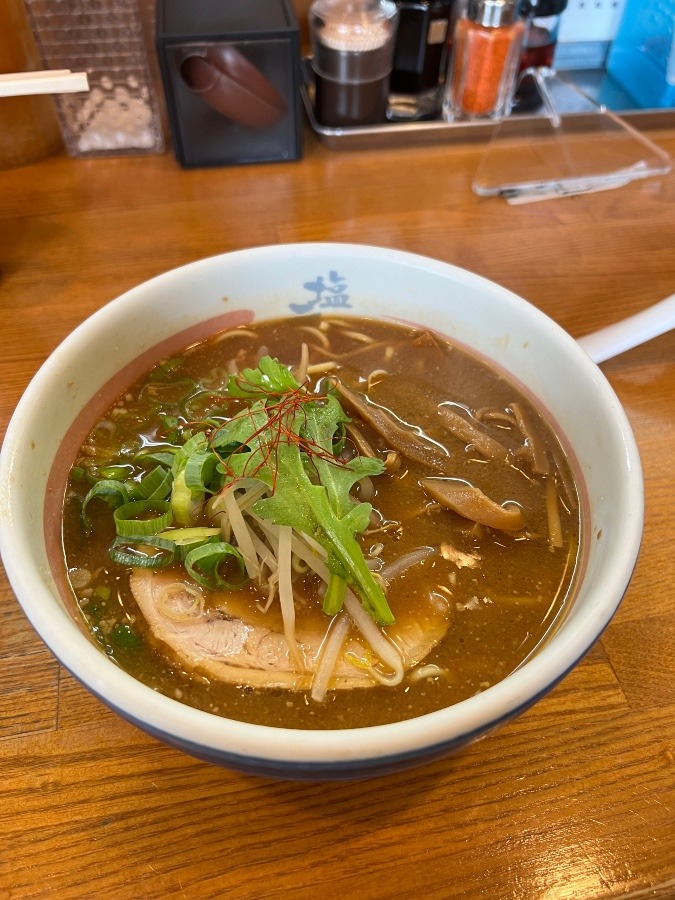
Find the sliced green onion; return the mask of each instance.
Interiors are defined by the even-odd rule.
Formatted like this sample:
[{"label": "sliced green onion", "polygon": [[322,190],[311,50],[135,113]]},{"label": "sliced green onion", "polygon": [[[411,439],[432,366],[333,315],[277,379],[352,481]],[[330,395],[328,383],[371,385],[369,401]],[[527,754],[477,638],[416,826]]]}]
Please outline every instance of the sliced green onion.
[{"label": "sliced green onion", "polygon": [[182,411],[187,419],[194,421],[198,419],[203,420],[205,416],[216,416],[219,411],[224,411],[231,404],[231,399],[227,393],[215,390],[201,389],[186,398],[182,406]]},{"label": "sliced green onion", "polygon": [[212,480],[218,460],[215,454],[207,450],[201,450],[192,454],[188,459],[185,467],[184,474],[186,486],[192,491],[205,492]]},{"label": "sliced green onion", "polygon": [[[190,551],[186,556],[184,562],[188,574],[198,583],[205,588],[213,590],[217,589],[236,590],[245,584],[247,580],[245,562],[240,552],[230,544],[225,542],[207,543]],[[233,563],[238,577],[233,581],[221,575],[221,569],[232,568]]]},{"label": "sliced green onion", "polygon": [[[121,565],[137,568],[162,568],[168,566],[174,561],[176,548],[173,542],[167,541],[154,535],[146,537],[136,535],[131,539],[117,536],[108,552],[113,561]],[[157,552],[150,554],[132,550],[137,546],[153,548]]]},{"label": "sliced green onion", "polygon": [[160,417],[163,423],[162,432],[165,441],[171,443],[177,443],[181,440],[182,424],[180,419],[176,416],[165,415]]},{"label": "sliced green onion", "polygon": [[216,527],[200,526],[176,528],[169,529],[157,534],[157,537],[179,544],[190,542],[196,539],[203,539],[220,534],[220,528]]},{"label": "sliced green onion", "polygon": [[191,436],[177,452],[174,459],[173,466],[174,474],[177,474],[186,464],[190,456],[197,451],[208,449],[209,442],[206,433],[202,431]]},{"label": "sliced green onion", "polygon": [[[140,500],[126,503],[115,510],[114,517],[117,534],[122,537],[146,537],[163,531],[172,524],[173,516],[171,504],[164,501],[154,501]],[[138,518],[148,513],[154,514],[150,517],[146,518]]]},{"label": "sliced green onion", "polygon": [[195,526],[182,528],[170,529],[159,534],[158,537],[173,542],[175,546],[176,559],[182,562],[190,551],[207,543],[214,543],[219,541],[220,533],[220,529],[216,527]]},{"label": "sliced green onion", "polygon": [[136,491],[140,498],[150,501],[159,500],[166,500],[170,493],[173,480],[172,474],[164,467],[159,465],[141,479],[137,486]]},{"label": "sliced green onion", "polygon": [[158,364],[151,372],[149,378],[153,382],[161,378],[181,365],[184,361],[183,357],[179,356],[175,357],[172,357]]},{"label": "sliced green onion", "polygon": [[122,465],[113,465],[100,468],[101,475],[106,479],[124,482],[133,472],[133,467]]},{"label": "sliced green onion", "polygon": [[134,462],[143,466],[148,466],[153,463],[170,469],[172,467],[175,457],[178,448],[168,448],[163,450],[147,451],[149,452],[140,451],[134,458]]},{"label": "sliced green onion", "polygon": [[125,486],[122,482],[112,479],[102,479],[94,484],[85,497],[82,504],[81,513],[82,522],[87,530],[90,530],[91,525],[85,511],[92,499],[99,498],[114,508],[118,508],[128,502],[128,492]]},{"label": "sliced green onion", "polygon": [[147,383],[140,391],[138,397],[139,400],[143,399],[145,394],[149,393],[151,397],[156,399],[165,404],[172,404],[181,402],[195,390],[197,384],[194,380],[187,378],[182,378],[163,383],[158,379]]},{"label": "sliced green onion", "polygon": [[219,535],[203,539],[196,539],[193,541],[176,544],[176,560],[185,563],[185,560],[189,554],[194,550],[202,547],[207,544],[214,544],[219,542]]},{"label": "sliced green onion", "polygon": [[189,526],[192,520],[193,500],[192,492],[187,486],[185,482],[185,473],[184,470],[175,475],[172,487],[171,498],[170,502],[174,518],[179,525],[185,526]]}]

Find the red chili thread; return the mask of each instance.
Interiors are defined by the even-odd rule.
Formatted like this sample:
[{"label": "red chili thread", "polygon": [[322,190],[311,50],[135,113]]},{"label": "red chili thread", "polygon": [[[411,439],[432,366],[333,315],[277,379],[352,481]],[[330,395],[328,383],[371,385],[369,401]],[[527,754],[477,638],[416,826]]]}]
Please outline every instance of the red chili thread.
[{"label": "red chili thread", "polygon": [[[270,467],[272,472],[272,491],[276,489],[279,447],[284,443],[296,445],[310,460],[318,458],[338,466],[343,466],[347,463],[325,450],[315,442],[293,431],[288,423],[293,422],[306,404],[316,402],[321,399],[307,393],[302,385],[283,394],[279,400],[266,407],[267,422],[254,431],[250,439],[258,438],[272,428],[273,438],[262,443],[265,448],[263,459],[248,471],[245,469],[241,476],[236,476],[229,467],[226,459],[222,457],[214,450],[227,474],[232,478],[254,477],[273,460],[274,464]],[[276,392],[262,391],[270,397],[277,396]],[[249,409],[238,415],[251,414]]]}]

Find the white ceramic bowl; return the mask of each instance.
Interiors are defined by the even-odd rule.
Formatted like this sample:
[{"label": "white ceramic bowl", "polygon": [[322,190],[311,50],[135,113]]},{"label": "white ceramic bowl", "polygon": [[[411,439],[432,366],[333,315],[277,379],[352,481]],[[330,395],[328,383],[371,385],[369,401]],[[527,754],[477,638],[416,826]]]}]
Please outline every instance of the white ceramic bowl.
[{"label": "white ceramic bowl", "polygon": [[[629,581],[638,552],[642,529],[643,493],[640,459],[624,411],[601,372],[571,337],[537,309],[500,286],[459,268],[408,253],[364,246],[310,243],[257,248],[205,259],[161,275],[114,300],[78,327],[56,350],[30,383],[9,425],[0,461],[0,548],[9,580],[29,620],[52,652],[75,677],[112,709],[150,734],[196,757],[241,771],[291,779],[354,779],[383,774],[438,758],[481,737],[516,716],[553,687],[591,647],[614,614]],[[59,512],[67,470],[83,437],[121,389],[159,358],[232,323],[297,314],[297,310],[395,318],[433,328],[487,356],[526,386],[555,422],[572,457],[585,494],[585,572],[573,606],[554,636],[522,667],[482,693],[449,708],[396,724],[328,732],[269,728],[241,723],[198,711],[159,694],[128,676],[88,640],[74,620],[75,612],[65,586],[59,552]],[[320,277],[327,281],[333,271],[347,284],[338,300],[311,287]]]}]

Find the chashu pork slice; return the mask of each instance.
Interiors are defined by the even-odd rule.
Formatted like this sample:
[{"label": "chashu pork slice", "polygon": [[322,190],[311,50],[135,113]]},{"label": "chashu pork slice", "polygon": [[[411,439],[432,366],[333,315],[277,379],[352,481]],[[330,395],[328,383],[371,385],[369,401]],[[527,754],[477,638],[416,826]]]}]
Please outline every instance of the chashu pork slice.
[{"label": "chashu pork slice", "polygon": [[[220,680],[241,685],[298,690],[310,688],[328,625],[328,618],[311,627],[299,622],[296,631],[297,642],[304,664],[304,671],[300,670],[289,648],[282,630],[267,624],[265,614],[253,610],[244,619],[240,608],[227,593],[210,593],[208,597],[192,582],[188,583],[169,573],[135,568],[130,578],[130,588],[155,640],[167,646],[184,666]],[[419,663],[444,636],[448,626],[449,611],[430,603],[422,621],[401,615],[385,632],[400,651],[406,670]],[[368,658],[366,644],[352,627],[333,673],[331,688],[372,687],[379,683],[375,678],[350,660]]]}]

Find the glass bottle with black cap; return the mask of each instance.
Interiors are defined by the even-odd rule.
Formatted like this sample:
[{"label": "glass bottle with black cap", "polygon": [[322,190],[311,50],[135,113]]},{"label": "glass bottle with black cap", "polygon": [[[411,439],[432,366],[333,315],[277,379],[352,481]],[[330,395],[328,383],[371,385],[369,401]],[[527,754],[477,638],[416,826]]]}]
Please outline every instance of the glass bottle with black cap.
[{"label": "glass bottle with black cap", "polygon": [[[519,66],[519,74],[532,67],[552,67],[558,38],[561,16],[568,4],[568,0],[521,0],[520,13],[526,20],[527,25],[523,42]],[[514,97],[512,112],[528,112],[537,108],[541,101],[535,81],[531,76],[523,75],[520,81]]]},{"label": "glass bottle with black cap", "polygon": [[390,84],[388,118],[395,120],[415,120],[436,118],[440,113],[450,39],[452,35],[453,17],[456,0],[397,0],[399,19]]}]

